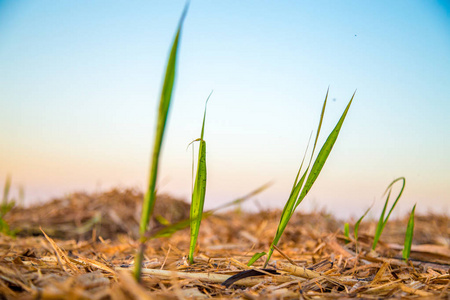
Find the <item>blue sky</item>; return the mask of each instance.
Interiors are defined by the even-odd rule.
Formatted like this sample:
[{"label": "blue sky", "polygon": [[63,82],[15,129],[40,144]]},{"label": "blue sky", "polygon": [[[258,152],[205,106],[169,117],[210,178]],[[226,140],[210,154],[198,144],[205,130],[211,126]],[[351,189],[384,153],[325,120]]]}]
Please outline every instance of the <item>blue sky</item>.
[{"label": "blue sky", "polygon": [[[204,103],[210,91],[214,90],[208,109],[205,137],[207,142],[208,182],[206,206],[213,207],[244,194],[271,179],[275,182],[271,189],[256,198],[260,207],[281,207],[287,198],[310,134],[316,127],[326,90],[330,85],[330,99],[324,122],[322,143],[333,127],[356,88],[355,99],[337,142],[317,182],[300,208],[305,210],[324,207],[340,216],[359,215],[375,200],[374,214],[378,214],[384,188],[395,178],[405,175],[407,182],[406,191],[399,205],[398,214],[405,214],[416,201],[419,213],[431,210],[447,212],[450,194],[450,117],[450,6],[444,1],[192,1],[185,23],[181,43],[176,86],[167,129],[160,171],[160,190],[189,200],[191,180],[191,151],[185,151],[188,143],[199,136]],[[185,1],[36,1],[0,1],[0,181],[11,172],[15,185],[24,185],[27,203],[80,190],[97,191],[115,186],[145,188],[158,99],[166,58]],[[254,200],[245,207],[256,206]]]}]

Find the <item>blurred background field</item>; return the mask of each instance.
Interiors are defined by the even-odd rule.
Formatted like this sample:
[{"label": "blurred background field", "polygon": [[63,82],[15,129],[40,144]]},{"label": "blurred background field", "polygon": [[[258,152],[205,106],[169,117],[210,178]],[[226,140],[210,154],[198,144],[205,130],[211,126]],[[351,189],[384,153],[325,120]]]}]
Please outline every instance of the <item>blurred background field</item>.
[{"label": "blurred background field", "polygon": [[[41,235],[41,228],[53,237],[63,239],[90,240],[93,234],[108,239],[116,239],[121,235],[126,235],[131,238],[138,238],[139,221],[143,194],[135,190],[126,190],[114,189],[107,192],[90,194],[84,193],[75,193],[65,197],[54,199],[45,203],[27,208],[16,207],[6,215],[5,219],[13,229],[19,229],[18,236]],[[444,214],[416,215],[416,225],[414,237],[414,244],[435,244],[450,247],[450,218]],[[294,220],[287,227],[295,232],[296,227],[302,227],[303,235],[312,235],[311,231],[318,235],[342,231],[344,222],[356,223],[355,219],[338,219],[327,210],[308,213],[297,213]],[[234,226],[244,227],[249,218],[259,220],[255,223],[267,222],[265,230],[261,234],[262,239],[271,239],[282,211],[262,209],[258,212],[252,213],[243,212],[239,207],[232,207],[211,219],[216,220],[232,218],[229,230]],[[166,195],[159,195],[155,205],[154,230],[164,227],[155,217],[161,216],[170,223],[174,223],[189,218],[189,203]],[[408,215],[406,215],[401,218],[391,220],[383,233],[382,242],[403,244]],[[364,234],[373,235],[377,220],[370,220],[361,224],[360,232]],[[221,232],[210,232],[218,237]],[[295,234],[291,232],[288,236],[292,238]],[[189,235],[186,229],[183,234]],[[227,236],[234,235],[230,231]],[[216,222],[223,225],[223,221]],[[257,227],[260,225],[252,224]]]}]

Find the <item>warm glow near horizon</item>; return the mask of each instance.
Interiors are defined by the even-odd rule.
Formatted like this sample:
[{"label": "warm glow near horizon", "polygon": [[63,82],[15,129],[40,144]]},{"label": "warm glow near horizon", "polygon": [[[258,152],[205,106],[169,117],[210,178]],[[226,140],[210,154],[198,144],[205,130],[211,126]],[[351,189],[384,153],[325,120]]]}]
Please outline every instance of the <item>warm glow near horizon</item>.
[{"label": "warm glow near horizon", "polygon": [[[450,192],[450,55],[450,6],[444,1],[372,2],[336,1],[295,1],[275,2],[207,1],[191,1],[181,40],[176,86],[164,143],[159,179],[160,191],[189,200],[191,180],[191,150],[186,150],[187,145],[199,136],[204,103],[210,91],[215,90],[208,105],[205,137],[207,144],[208,181],[205,207],[211,208],[246,194],[266,182],[273,181],[273,186],[243,206],[250,209],[282,207],[288,196],[310,134],[316,127],[326,90],[330,85],[330,95],[320,141],[324,142],[356,89],[356,96],[335,146],[316,183],[299,209],[325,208],[341,217],[358,216],[375,201],[374,216],[380,211],[384,189],[394,178],[406,177],[406,189],[395,214],[404,216],[416,202],[418,214],[431,211],[449,214]],[[145,189],[159,92],[169,47],[185,1],[137,1],[133,2],[87,1],[37,1],[0,1],[0,181],[11,173],[14,195],[20,185],[24,187],[27,204],[76,191],[99,191],[115,187]]]}]

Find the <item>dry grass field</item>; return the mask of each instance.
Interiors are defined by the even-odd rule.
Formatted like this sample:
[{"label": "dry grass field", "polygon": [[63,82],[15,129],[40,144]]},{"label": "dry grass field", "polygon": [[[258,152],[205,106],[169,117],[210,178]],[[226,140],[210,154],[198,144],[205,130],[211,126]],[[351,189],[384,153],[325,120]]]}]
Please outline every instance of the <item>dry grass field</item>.
[{"label": "dry grass field", "polygon": [[[360,298],[372,299],[387,298],[409,298],[428,297],[446,299],[450,298],[450,220],[448,216],[432,215],[416,215],[413,243],[410,260],[406,262],[400,258],[408,216],[399,220],[390,220],[375,251],[370,251],[377,222],[370,221],[361,223],[358,242],[348,242],[343,234],[344,223],[323,212],[308,214],[296,213],[289,223],[268,267],[262,271],[264,256],[249,268],[247,264],[255,252],[267,251],[277,228],[281,211],[261,211],[257,213],[246,213],[237,209],[214,214],[203,220],[198,239],[194,264],[189,264],[187,258],[189,250],[189,228],[179,230],[169,237],[154,238],[146,243],[141,284],[137,284],[132,276],[133,262],[139,243],[139,222],[142,194],[131,190],[114,190],[100,194],[75,194],[40,205],[27,208],[15,208],[4,217],[12,230],[17,230],[16,237],[0,235],[0,293],[3,299],[277,299]],[[152,229],[156,232],[171,223],[189,218],[189,204],[166,196],[159,196],[156,202]]]}]

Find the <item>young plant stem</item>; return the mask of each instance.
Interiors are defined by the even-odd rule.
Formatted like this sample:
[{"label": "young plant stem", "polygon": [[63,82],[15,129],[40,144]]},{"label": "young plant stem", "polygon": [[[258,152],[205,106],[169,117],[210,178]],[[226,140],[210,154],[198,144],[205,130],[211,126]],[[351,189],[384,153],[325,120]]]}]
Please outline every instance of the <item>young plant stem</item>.
[{"label": "young plant stem", "polygon": [[197,242],[201,221],[202,219],[204,203],[206,191],[207,171],[206,160],[206,143],[204,140],[204,132],[206,116],[207,106],[208,101],[212,93],[211,93],[206,100],[201,133],[200,139],[195,140],[200,142],[198,157],[197,170],[193,191],[192,195],[190,211],[190,243],[188,259],[190,264],[194,264],[194,253]]},{"label": "young plant stem", "polygon": [[354,229],[355,245],[357,252],[358,250],[358,233],[359,227],[361,223],[364,218],[368,213],[372,207],[374,205],[372,204],[365,212],[357,221],[355,224]]},{"label": "young plant stem", "polygon": [[187,12],[188,6],[186,5],[184,9],[178,25],[178,28],[172,45],[166,70],[159,105],[156,130],[149,176],[148,187],[144,197],[140,225],[140,241],[141,245],[136,256],[135,261],[134,278],[140,282],[142,264],[144,253],[145,234],[148,230],[150,217],[152,216],[156,195],[156,187],[159,159],[170,105],[175,78],[178,47],[180,37],[183,23]]}]

